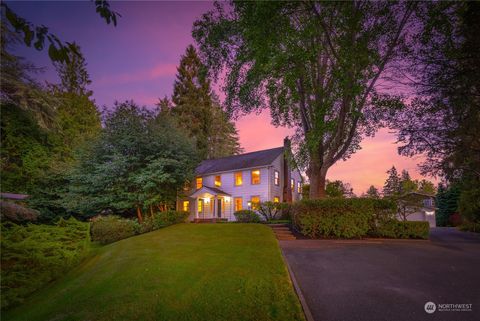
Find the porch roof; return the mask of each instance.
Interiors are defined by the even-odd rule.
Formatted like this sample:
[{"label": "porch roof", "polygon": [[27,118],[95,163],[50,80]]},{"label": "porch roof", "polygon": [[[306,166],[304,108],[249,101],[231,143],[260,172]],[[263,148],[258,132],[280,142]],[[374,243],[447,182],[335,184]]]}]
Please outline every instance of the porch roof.
[{"label": "porch roof", "polygon": [[206,193],[208,193],[214,195],[227,196],[231,196],[231,195],[217,188],[205,186],[202,186],[201,188],[192,193],[189,197],[194,198],[198,197],[203,194]]}]

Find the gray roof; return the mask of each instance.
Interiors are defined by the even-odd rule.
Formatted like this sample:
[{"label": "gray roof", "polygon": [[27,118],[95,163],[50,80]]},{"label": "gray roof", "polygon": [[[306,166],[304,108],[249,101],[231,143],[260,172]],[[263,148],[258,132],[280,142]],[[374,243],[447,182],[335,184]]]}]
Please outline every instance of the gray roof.
[{"label": "gray roof", "polygon": [[6,193],[0,193],[0,198],[16,200],[23,200],[29,197],[29,195],[24,194]]},{"label": "gray roof", "polygon": [[236,170],[247,168],[266,166],[270,165],[279,155],[283,154],[284,147],[280,147],[276,148],[236,155],[216,159],[204,160],[196,169],[196,175],[202,175],[220,172]]}]

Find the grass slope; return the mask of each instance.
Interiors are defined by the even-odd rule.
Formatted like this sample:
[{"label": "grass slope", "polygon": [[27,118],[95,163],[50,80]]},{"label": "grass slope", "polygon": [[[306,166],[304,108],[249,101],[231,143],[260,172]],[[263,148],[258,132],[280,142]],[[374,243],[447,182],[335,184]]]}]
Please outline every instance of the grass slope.
[{"label": "grass slope", "polygon": [[293,289],[277,243],[270,228],[257,224],[181,224],[120,241],[100,248],[98,252],[61,280],[38,292],[23,305],[2,315],[3,320],[201,320],[304,320],[301,308]]}]

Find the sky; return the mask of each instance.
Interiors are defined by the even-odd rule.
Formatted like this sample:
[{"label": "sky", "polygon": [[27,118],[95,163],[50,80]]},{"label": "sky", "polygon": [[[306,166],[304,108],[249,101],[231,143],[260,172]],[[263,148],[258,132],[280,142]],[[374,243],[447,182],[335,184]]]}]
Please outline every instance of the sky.
[{"label": "sky", "polygon": [[[99,106],[113,106],[115,101],[134,100],[137,104],[153,107],[160,97],[171,96],[177,67],[186,47],[190,44],[194,44],[191,34],[193,22],[214,6],[211,2],[201,1],[165,1],[161,2],[145,1],[131,1],[111,2],[111,8],[121,14],[117,27],[105,23],[96,12],[92,1],[36,1],[32,2],[6,1],[13,11],[35,24],[48,26],[49,30],[63,40],[79,44],[88,64],[88,68],[92,81],[93,97]],[[395,134],[386,129],[381,129],[374,138],[365,138],[361,144],[362,149],[346,161],[337,162],[328,172],[327,179],[334,180],[339,179],[352,185],[354,193],[359,195],[373,185],[381,189],[387,176],[386,172],[393,164],[399,170],[407,169],[413,178],[422,179],[416,165],[422,161],[422,157],[409,158],[398,155]],[[241,145],[246,152],[282,146],[284,137],[293,133],[293,129],[272,126],[268,110],[259,115],[253,114],[242,117],[236,121]],[[25,57],[36,65],[45,68],[45,72],[40,79],[51,82],[59,82],[46,52],[20,46],[15,49],[17,54]]]}]

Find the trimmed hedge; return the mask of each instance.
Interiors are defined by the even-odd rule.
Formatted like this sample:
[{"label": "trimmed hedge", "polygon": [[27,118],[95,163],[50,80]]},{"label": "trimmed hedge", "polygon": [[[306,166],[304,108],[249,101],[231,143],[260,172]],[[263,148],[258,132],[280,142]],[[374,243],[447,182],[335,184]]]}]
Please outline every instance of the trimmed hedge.
[{"label": "trimmed hedge", "polygon": [[67,220],[60,219],[56,225],[42,225],[28,224],[23,226],[7,222],[1,224],[1,260],[2,264],[1,271],[1,305],[2,309],[24,302],[24,298],[33,292],[43,287],[48,283],[58,278],[75,266],[87,255],[90,247],[89,224],[71,218]]},{"label": "trimmed hedge", "polygon": [[256,223],[260,222],[260,218],[258,214],[255,212],[251,210],[239,210],[241,211],[237,211],[234,213],[237,222],[246,223]]},{"label": "trimmed hedge", "polygon": [[383,199],[359,198],[348,199],[338,198],[329,198],[331,199],[311,200],[305,200],[292,204],[292,222],[294,226],[298,231],[307,236],[313,238],[358,238],[368,236],[394,238],[418,238],[427,239],[429,234],[429,226],[428,222],[405,221],[406,222],[396,220],[396,205],[394,201]]},{"label": "trimmed hedge", "polygon": [[104,244],[115,242],[132,236],[149,232],[160,228],[179,223],[185,222],[189,215],[189,212],[179,211],[166,211],[155,213],[153,217],[147,217],[141,225],[136,221],[119,217],[114,215],[100,217],[93,221],[91,227],[92,240]]}]

